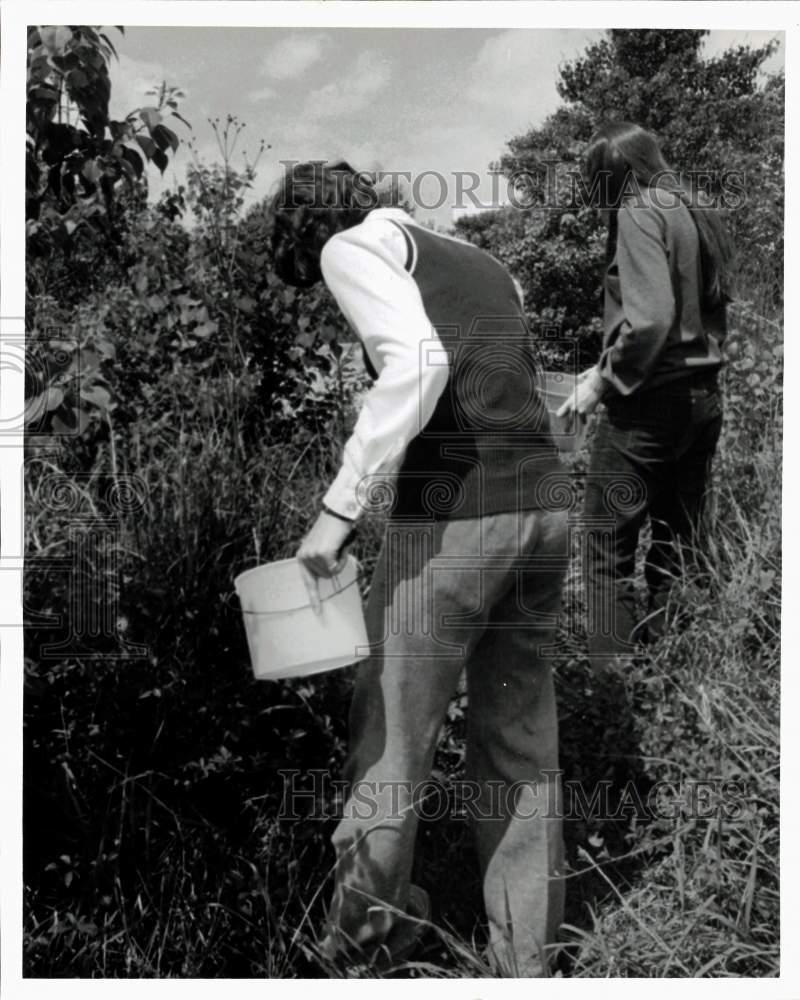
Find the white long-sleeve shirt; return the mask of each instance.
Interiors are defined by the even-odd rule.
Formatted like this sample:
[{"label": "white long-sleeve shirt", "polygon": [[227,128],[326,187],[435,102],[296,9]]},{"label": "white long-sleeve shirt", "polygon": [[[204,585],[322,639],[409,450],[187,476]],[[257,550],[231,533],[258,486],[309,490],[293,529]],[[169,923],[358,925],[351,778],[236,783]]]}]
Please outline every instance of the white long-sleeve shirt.
[{"label": "white long-sleeve shirt", "polygon": [[322,247],[321,270],[326,284],[362,344],[378,376],[364,400],[355,427],[344,448],[341,469],[324,497],[324,505],[338,514],[356,520],[363,511],[356,492],[362,479],[397,471],[407,447],[428,422],[447,383],[449,372],[447,356],[427,314],[417,285],[406,267],[408,248],[403,232],[391,220],[413,225],[410,215],[398,208],[373,209],[362,223],[336,234]]}]

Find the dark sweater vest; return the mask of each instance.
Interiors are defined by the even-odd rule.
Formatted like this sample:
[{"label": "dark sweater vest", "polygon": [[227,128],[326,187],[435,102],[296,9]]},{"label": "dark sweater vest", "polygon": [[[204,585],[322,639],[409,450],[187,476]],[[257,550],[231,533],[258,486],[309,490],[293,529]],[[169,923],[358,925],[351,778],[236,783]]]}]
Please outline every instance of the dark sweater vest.
[{"label": "dark sweater vest", "polygon": [[408,446],[397,479],[397,499],[391,515],[397,520],[471,518],[497,513],[542,507],[546,492],[541,485],[543,477],[561,470],[543,400],[537,389],[538,366],[534,342],[526,326],[514,282],[504,267],[491,255],[477,247],[422,228],[395,223],[405,234],[409,252],[406,266],[418,286],[425,309],[448,356],[449,378],[429,421]]}]

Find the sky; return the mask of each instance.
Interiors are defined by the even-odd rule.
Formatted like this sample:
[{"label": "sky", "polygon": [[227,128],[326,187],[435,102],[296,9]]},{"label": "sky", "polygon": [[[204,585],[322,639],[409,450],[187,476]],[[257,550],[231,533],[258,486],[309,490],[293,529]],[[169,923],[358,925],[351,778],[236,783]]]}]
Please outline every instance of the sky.
[{"label": "sky", "polygon": [[[556,88],[559,65],[576,57],[603,35],[601,31],[572,29],[379,29],[130,27],[123,37],[110,28],[120,59],[111,66],[113,118],[151,101],[145,91],[163,79],[186,92],[179,111],[192,124],[197,155],[208,163],[220,159],[209,119],[233,114],[246,124],[233,163],[243,165],[242,152],[253,158],[262,139],[271,146],[262,154],[250,202],[268,195],[282,171],[281,160],[345,159],[361,170],[411,171],[419,217],[447,227],[452,222],[456,172],[471,171],[480,175],[477,197],[485,204],[492,198],[489,164],[501,155],[509,139],[541,123],[560,103]],[[764,68],[770,72],[783,67],[785,42],[780,32],[711,31],[703,43],[706,56],[738,44],[762,45],[774,36],[781,46]],[[151,198],[183,181],[190,154],[184,143],[162,178],[154,165],[148,167]],[[189,131],[175,120],[169,123],[184,141]],[[448,185],[446,193],[433,172],[443,175]]]}]

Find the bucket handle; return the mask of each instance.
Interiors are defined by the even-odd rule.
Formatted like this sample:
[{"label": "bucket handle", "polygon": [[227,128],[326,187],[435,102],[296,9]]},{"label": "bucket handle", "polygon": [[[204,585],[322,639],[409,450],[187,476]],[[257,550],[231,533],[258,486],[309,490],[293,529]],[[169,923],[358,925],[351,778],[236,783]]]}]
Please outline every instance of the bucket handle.
[{"label": "bucket handle", "polygon": [[[298,606],[272,611],[250,611],[240,607],[239,609],[242,614],[260,617],[267,617],[286,614],[292,612],[306,609],[311,607],[311,603],[306,603]],[[338,587],[333,593],[325,597],[320,598],[320,603],[323,603],[344,592],[354,585],[358,583],[360,576],[360,572],[357,573],[353,580],[342,587]],[[238,596],[235,591],[223,598],[224,602],[230,607],[232,607],[231,600],[233,596]],[[338,585],[338,576],[334,575],[330,578]]]}]

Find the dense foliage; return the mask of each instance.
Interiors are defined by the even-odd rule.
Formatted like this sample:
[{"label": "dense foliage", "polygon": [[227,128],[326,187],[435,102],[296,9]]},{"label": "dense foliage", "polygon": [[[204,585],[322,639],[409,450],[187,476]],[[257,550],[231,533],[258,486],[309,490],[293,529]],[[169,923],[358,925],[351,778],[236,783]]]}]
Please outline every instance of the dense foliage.
[{"label": "dense foliage", "polygon": [[[271,274],[265,208],[242,208],[258,161],[237,168],[234,156],[242,125],[234,118],[211,123],[220,144],[219,163],[193,162],[184,185],[149,205],[143,179],[124,170],[131,134],[114,138],[107,113],[105,32],[58,28],[31,35],[30,80],[61,85],[75,107],[94,86],[59,176],[80,174],[71,155],[99,157],[112,180],[91,190],[78,180],[69,205],[40,172],[28,258],[29,436],[26,470],[25,971],[32,976],[319,976],[340,974],[311,955],[331,881],[330,819],[280,815],[287,769],[310,794],[304,808],[331,811],[332,794],[312,773],[341,766],[351,671],[296,682],[256,683],[252,678],[231,579],[247,566],[292,554],[316,513],[365,381],[357,352],[324,289],[300,293],[282,286]],[[660,130],[676,163],[705,167],[749,165],[761,172],[737,221],[755,266],[743,268],[727,346],[726,423],[715,474],[716,511],[710,531],[714,570],[711,580],[685,580],[685,607],[648,662],[602,682],[590,673],[585,658],[578,551],[569,577],[556,663],[565,779],[588,790],[608,782],[614,815],[568,820],[568,932],[561,969],[574,976],[773,975],[777,973],[777,743],[780,593],[782,81],[755,79],[765,51],[735,50],[708,62],[699,61],[697,32],[614,32],[561,72],[562,108],[538,129],[512,140],[500,163],[534,173],[549,150],[571,162],[599,115],[622,112]],[[596,348],[602,236],[592,215],[537,207],[465,219],[458,228],[505,259],[523,282],[532,322],[560,323],[588,359]],[[419,862],[437,905],[431,947],[404,975],[482,976],[480,891],[466,822],[424,822]],[[695,781],[735,781],[736,814],[680,808],[671,817],[643,815],[635,800],[666,779],[685,797]],[[453,698],[434,775],[447,790],[461,774],[467,692]],[[377,519],[363,526],[354,550],[370,576],[381,525]],[[156,90],[159,114],[177,110],[175,91]],[[138,113],[127,119],[139,148],[150,123]],[[577,509],[586,454],[575,458]],[[73,55],[95,69],[76,78]],[[30,95],[32,118],[43,100],[35,84]]]},{"label": "dense foliage", "polygon": [[636,122],[656,132],[669,164],[695,176],[698,184],[727,205],[731,231],[740,252],[737,272],[739,296],[750,298],[758,291],[757,309],[773,316],[782,303],[783,194],[783,75],[775,75],[761,83],[757,70],[775,46],[731,49],[712,59],[701,59],[701,31],[649,31],[613,30],[578,59],[562,68],[558,89],[565,103],[539,126],[511,140],[495,167],[515,182],[517,207],[459,219],[455,227],[461,235],[491,250],[512,269],[523,285],[533,325],[559,325],[566,336],[578,337],[582,361],[590,362],[598,345],[604,234],[597,211],[580,203],[580,152],[599,123],[616,119]]},{"label": "dense foliage", "polygon": [[98,332],[81,343],[59,335],[62,320],[84,304],[88,292],[100,292],[136,259],[136,250],[124,249],[131,219],[146,203],[145,163],[151,161],[163,172],[180,139],[164,122],[170,117],[183,121],[177,109],[181,90],[162,86],[156,93],[156,105],[133,109],[122,122],[109,118],[109,62],[117,53],[107,33],[97,26],[29,26],[28,31],[28,60],[26,134],[26,227],[28,260],[26,309],[29,327],[53,327],[55,336],[39,337],[29,352],[26,420],[34,429],[82,433],[103,420],[111,397],[101,366],[115,348]]}]

